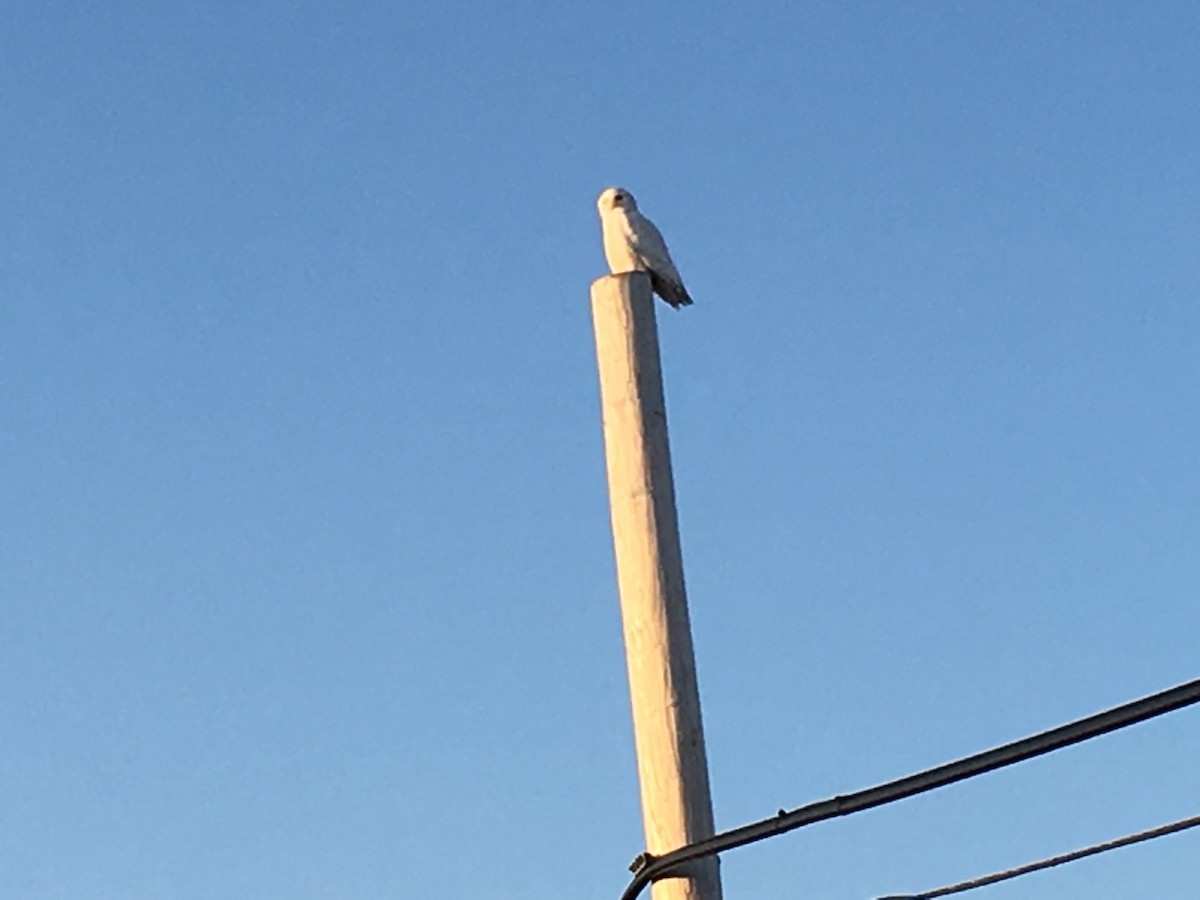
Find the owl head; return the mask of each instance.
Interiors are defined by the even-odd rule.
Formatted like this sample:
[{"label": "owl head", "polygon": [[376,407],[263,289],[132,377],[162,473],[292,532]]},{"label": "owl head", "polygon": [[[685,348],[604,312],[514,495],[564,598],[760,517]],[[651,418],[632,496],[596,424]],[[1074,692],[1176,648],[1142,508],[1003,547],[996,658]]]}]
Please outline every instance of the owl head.
[{"label": "owl head", "polygon": [[637,211],[637,205],[634,196],[626,189],[619,187],[609,187],[602,192],[597,201],[597,206],[601,216],[618,209],[623,209],[627,211]]}]

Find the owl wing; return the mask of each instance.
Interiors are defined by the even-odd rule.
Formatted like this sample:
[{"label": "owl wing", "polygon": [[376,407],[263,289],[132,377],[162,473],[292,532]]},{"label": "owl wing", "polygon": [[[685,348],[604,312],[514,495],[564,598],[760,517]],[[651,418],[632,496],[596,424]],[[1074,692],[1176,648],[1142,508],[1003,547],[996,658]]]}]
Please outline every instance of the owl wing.
[{"label": "owl wing", "polygon": [[639,215],[635,219],[631,216],[629,238],[633,251],[650,275],[653,289],[668,303],[676,308],[693,303],[683,284],[681,276],[671,258],[667,246],[658,229],[649,219]]}]

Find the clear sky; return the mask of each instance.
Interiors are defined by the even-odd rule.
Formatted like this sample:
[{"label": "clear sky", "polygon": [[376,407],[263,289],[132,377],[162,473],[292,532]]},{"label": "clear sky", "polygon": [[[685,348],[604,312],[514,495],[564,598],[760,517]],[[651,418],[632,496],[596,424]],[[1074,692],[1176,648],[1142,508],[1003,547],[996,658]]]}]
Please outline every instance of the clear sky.
[{"label": "clear sky", "polygon": [[[1192,2],[603,4],[9,2],[0,13],[0,897],[16,900],[325,900],[424,897],[617,898],[642,840],[607,510],[588,286],[604,269],[594,199],[607,184],[626,185],[664,232],[697,304],[681,313],[659,307],[683,540],[719,829],[965,755],[1200,676],[1200,6]],[[958,787],[735,851],[722,864],[728,898],[863,898],[940,884],[1200,813],[1200,711],[1185,712]],[[988,890],[987,898],[1195,898],[1200,834],[1187,833]]]}]

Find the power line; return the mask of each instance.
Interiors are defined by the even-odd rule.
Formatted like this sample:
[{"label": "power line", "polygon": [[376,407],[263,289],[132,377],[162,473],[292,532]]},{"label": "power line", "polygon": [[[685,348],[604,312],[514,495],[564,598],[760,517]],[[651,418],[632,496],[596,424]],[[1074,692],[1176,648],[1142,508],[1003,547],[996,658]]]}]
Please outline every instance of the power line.
[{"label": "power line", "polygon": [[884,805],[1033,758],[1200,702],[1200,683],[1199,679],[1173,688],[1055,728],[1039,734],[887,783],[801,807],[790,812],[781,809],[776,816],[730,830],[659,856],[644,853],[630,866],[635,876],[622,896],[622,900],[634,900],[648,884],[679,869],[687,862],[733,849],[815,823]]},{"label": "power line", "polygon": [[1200,825],[1200,815],[1126,836],[1006,870],[916,894],[891,895],[877,898],[877,900],[930,900],[993,884],[1112,850],[1182,831]]}]

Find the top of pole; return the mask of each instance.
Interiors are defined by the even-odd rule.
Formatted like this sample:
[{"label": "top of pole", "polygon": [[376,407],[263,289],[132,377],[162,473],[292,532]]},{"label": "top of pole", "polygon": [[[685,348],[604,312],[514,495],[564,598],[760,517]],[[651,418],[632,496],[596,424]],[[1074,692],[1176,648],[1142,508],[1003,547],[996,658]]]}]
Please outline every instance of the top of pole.
[{"label": "top of pole", "polygon": [[625,272],[612,273],[598,277],[591,284],[591,296],[595,299],[598,290],[601,290],[602,285],[606,285],[610,282],[625,280],[645,280],[645,288],[652,288],[649,273],[643,270],[633,270]]}]

